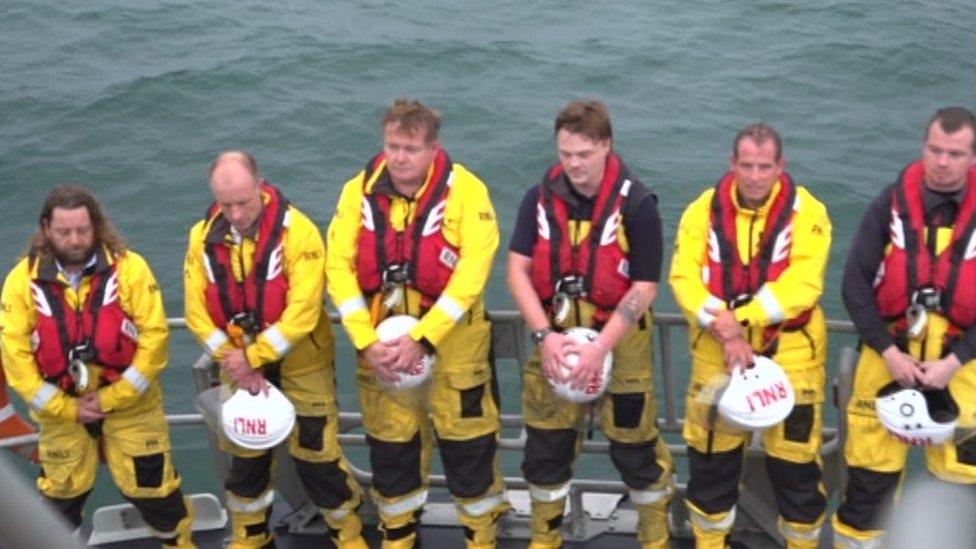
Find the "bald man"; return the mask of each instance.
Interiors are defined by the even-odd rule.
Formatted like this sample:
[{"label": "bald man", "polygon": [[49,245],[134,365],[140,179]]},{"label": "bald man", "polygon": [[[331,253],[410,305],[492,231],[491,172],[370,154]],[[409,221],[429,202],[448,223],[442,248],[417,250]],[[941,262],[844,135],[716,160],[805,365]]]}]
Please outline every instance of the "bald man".
[{"label": "bald man", "polygon": [[[337,548],[366,548],[356,510],[361,501],[361,491],[350,473],[337,439],[338,421],[333,368],[333,338],[331,325],[323,307],[325,250],[318,228],[277,189],[262,178],[255,160],[245,152],[231,151],[219,155],[210,166],[209,179],[214,201],[203,218],[191,230],[185,264],[185,311],[188,327],[221,368],[221,381],[231,389],[262,390],[269,383],[278,387],[296,407],[297,421],[286,442],[298,474],[313,503],[320,508]],[[257,548],[274,545],[267,521],[274,495],[271,479],[272,450],[248,450],[223,440],[223,449],[233,455],[230,474],[225,484],[228,507],[232,514],[232,548]]]}]

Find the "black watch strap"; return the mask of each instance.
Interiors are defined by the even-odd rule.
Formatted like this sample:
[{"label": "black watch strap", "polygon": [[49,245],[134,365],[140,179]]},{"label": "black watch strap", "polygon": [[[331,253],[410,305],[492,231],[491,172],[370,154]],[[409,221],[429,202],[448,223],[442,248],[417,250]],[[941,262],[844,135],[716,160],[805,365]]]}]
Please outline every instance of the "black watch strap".
[{"label": "black watch strap", "polygon": [[553,327],[547,326],[539,330],[531,332],[530,337],[533,343],[538,346],[543,342],[546,336],[553,332]]}]

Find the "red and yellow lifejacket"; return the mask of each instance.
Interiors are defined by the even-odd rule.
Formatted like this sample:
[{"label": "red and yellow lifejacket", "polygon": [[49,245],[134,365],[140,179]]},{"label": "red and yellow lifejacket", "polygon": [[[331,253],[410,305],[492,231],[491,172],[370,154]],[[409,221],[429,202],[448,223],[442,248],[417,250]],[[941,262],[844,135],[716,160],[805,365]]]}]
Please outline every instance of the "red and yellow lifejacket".
[{"label": "red and yellow lifejacket", "polygon": [[[790,176],[785,171],[779,176],[780,188],[770,207],[760,242],[759,253],[747,264],[743,264],[738,248],[736,209],[732,196],[735,174],[728,171],[717,183],[711,203],[709,241],[707,255],[707,276],[705,282],[710,293],[722,300],[731,308],[747,304],[766,282],[775,281],[789,267],[792,244],[792,222],[795,214],[796,188]],[[790,331],[800,329],[809,321],[813,309],[808,309],[796,317],[787,319],[774,326],[767,327],[766,333],[767,345],[779,330]]]},{"label": "red and yellow lifejacket", "polygon": [[595,322],[604,322],[631,286],[629,271],[629,253],[624,250],[618,237],[618,229],[622,221],[622,209],[634,185],[629,171],[616,154],[609,153],[603,177],[592,211],[589,230],[586,236],[574,246],[569,231],[569,214],[567,202],[552,189],[564,177],[563,165],[557,164],[548,170],[540,185],[537,222],[538,233],[532,256],[531,281],[539,298],[550,313],[557,283],[566,277],[577,277],[583,281],[583,297],[597,307]]},{"label": "red and yellow lifejacket", "polygon": [[387,195],[367,188],[368,181],[386,176],[376,172],[387,168],[384,153],[377,154],[366,166],[363,177],[363,196],[362,221],[357,239],[356,271],[357,281],[362,292],[368,296],[383,290],[384,275],[391,268],[403,270],[406,285],[420,293],[422,308],[429,308],[444,291],[459,260],[459,248],[447,241],[443,231],[444,213],[450,191],[453,174],[451,160],[441,148],[434,157],[432,173],[417,204],[414,216],[401,231],[391,229],[389,221],[391,198]]},{"label": "red and yellow lifejacket", "polygon": [[976,168],[969,168],[965,192],[952,231],[950,242],[936,258],[925,244],[925,210],[923,201],[924,169],[920,160],[906,166],[900,175],[892,194],[890,233],[891,245],[879,268],[879,280],[875,288],[875,299],[880,314],[889,321],[902,321],[916,291],[922,288],[933,288],[939,292],[939,311],[958,329],[965,329],[976,323],[976,227]]},{"label": "red and yellow lifejacket", "polygon": [[100,377],[103,385],[115,382],[130,365],[137,348],[138,333],[135,325],[119,304],[119,283],[116,265],[107,261],[102,250],[97,250],[96,271],[91,275],[89,292],[81,307],[77,310],[68,303],[65,297],[65,286],[49,273],[56,273],[56,266],[42,264],[38,270],[39,276],[30,282],[37,319],[32,339],[34,343],[34,357],[41,375],[49,382],[68,392],[74,392],[75,384],[69,373],[70,354],[73,348],[87,344],[91,354],[85,362],[101,367]]},{"label": "red and yellow lifejacket", "polygon": [[251,314],[261,330],[278,320],[286,307],[289,284],[285,273],[284,234],[287,229],[289,202],[277,188],[264,181],[261,186],[262,193],[269,197],[261,213],[252,260],[252,267],[243,281],[237,281],[233,274],[231,248],[228,239],[230,225],[220,212],[219,205],[213,204],[208,210],[204,252],[207,265],[208,284],[205,292],[207,312],[216,326],[225,330],[229,321],[239,314]]}]

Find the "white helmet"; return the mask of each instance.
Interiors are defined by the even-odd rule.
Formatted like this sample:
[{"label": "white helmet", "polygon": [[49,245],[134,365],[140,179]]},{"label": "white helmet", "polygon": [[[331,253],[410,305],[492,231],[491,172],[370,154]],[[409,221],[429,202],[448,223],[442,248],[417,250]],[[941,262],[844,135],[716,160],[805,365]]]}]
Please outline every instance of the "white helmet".
[{"label": "white helmet", "polygon": [[718,410],[724,419],[734,426],[746,430],[764,429],[783,421],[792,411],[795,401],[795,394],[787,376],[781,367],[767,357],[756,355],[752,367],[745,369],[738,365],[732,372],[730,381],[718,400]]},{"label": "white helmet", "polygon": [[282,442],[290,433],[295,423],[296,415],[294,406],[278,388],[270,384],[267,397],[262,391],[254,395],[243,389],[238,389],[232,397],[224,402],[221,408],[221,423],[225,434],[230,441],[237,445],[247,449],[260,450],[271,448]]},{"label": "white helmet", "polygon": [[[400,377],[399,381],[390,383],[379,381],[384,387],[395,390],[415,388],[425,382],[431,375],[435,361],[435,355],[425,355],[423,359],[410,370],[405,372],[397,372]],[[395,315],[387,318],[376,327],[376,332],[381,342],[388,342],[407,334],[418,323],[418,319],[409,315]]]},{"label": "white helmet", "polygon": [[[554,393],[561,398],[570,402],[581,403],[589,402],[601,396],[607,387],[611,373],[612,359],[612,352],[608,352],[605,356],[602,369],[598,371],[582,389],[574,389],[569,382],[558,382],[552,379],[548,379]],[[595,340],[599,333],[594,330],[583,327],[574,327],[565,331],[564,335],[580,344],[584,344]],[[575,367],[579,358],[577,354],[568,354],[566,358],[569,366]],[[572,368],[561,366],[561,373],[565,376],[572,374]]]},{"label": "white helmet", "polygon": [[947,441],[953,436],[959,412],[958,406],[948,390],[921,390],[910,388],[905,388],[893,381],[878,391],[875,403],[875,410],[880,421],[891,434],[903,443],[914,446],[922,446],[939,445]]}]

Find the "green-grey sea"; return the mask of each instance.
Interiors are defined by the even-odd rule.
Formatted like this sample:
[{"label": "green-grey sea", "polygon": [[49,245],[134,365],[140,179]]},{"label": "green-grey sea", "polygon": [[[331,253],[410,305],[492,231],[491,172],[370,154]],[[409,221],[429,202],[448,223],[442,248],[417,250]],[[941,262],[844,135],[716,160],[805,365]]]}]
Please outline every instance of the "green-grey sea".
[{"label": "green-grey sea", "polygon": [[[416,97],[443,113],[442,139],[451,156],[480,175],[489,186],[501,226],[503,245],[495,261],[486,296],[491,309],[513,308],[504,284],[505,250],[522,193],[555,159],[551,120],[570,98],[595,97],[607,102],[614,120],[614,147],[660,198],[668,265],[675,226],[684,207],[726,169],[733,132],[749,123],[764,120],[783,132],[789,172],[829,206],[834,239],[823,304],[830,318],[847,318],[838,288],[849,243],[868,201],[919,153],[924,124],[939,106],[976,104],[976,49],[973,0],[678,1],[412,1],[85,1],[3,0],[0,9],[0,268],[10,270],[34,229],[41,201],[53,185],[70,180],[93,188],[132,247],[148,258],[164,292],[168,316],[182,317],[182,264],[187,231],[209,205],[206,168],[217,151],[241,147],[256,156],[265,175],[325,230],[341,187],[379,147],[378,119],[396,96]],[[190,492],[218,490],[200,427],[173,429],[175,459]],[[189,366],[200,350],[186,332],[174,332],[170,364],[163,376],[168,412],[193,413]],[[350,349],[340,329],[337,363],[341,408],[352,411],[356,405]],[[519,377],[515,364],[499,365],[504,411],[518,412]],[[95,505],[118,501],[105,472],[93,498]],[[677,311],[670,289],[663,284],[655,309]],[[583,473],[609,470],[606,457],[583,463]],[[505,474],[518,475],[518,455],[505,457]],[[353,461],[365,467],[363,449],[352,448]],[[832,360],[843,342],[832,342]]]}]

